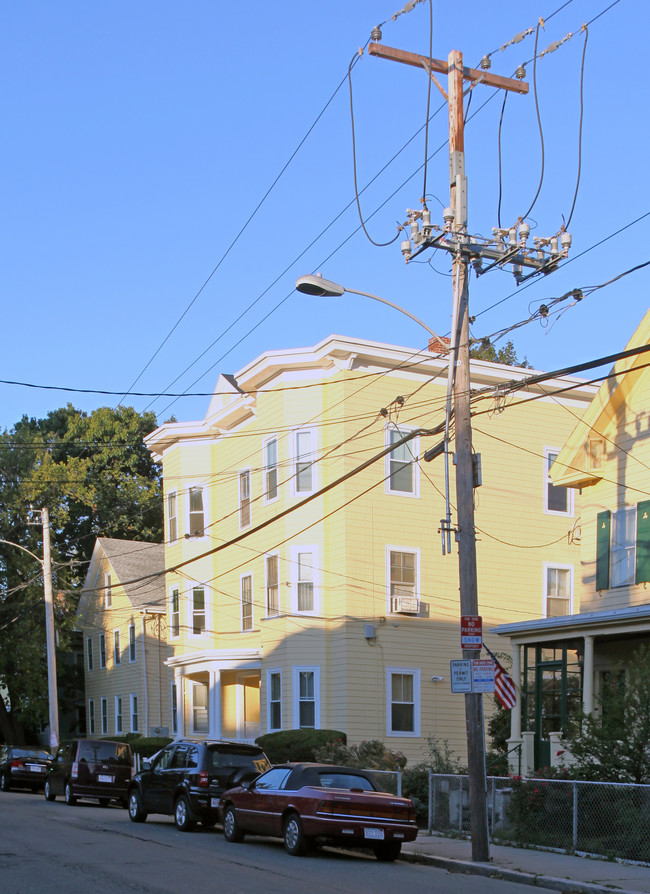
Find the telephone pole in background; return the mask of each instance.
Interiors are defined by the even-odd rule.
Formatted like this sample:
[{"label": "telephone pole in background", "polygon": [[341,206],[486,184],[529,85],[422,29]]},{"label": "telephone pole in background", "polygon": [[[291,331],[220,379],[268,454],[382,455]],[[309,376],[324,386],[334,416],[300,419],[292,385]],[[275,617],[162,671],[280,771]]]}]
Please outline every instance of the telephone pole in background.
[{"label": "telephone pole in background", "polygon": [[[454,390],[454,403],[457,524],[454,535],[458,544],[460,607],[461,616],[479,616],[474,508],[474,470],[470,408],[470,357],[468,263],[472,263],[477,276],[493,267],[510,265],[518,283],[524,280],[523,268],[531,268],[531,275],[551,272],[568,252],[570,237],[562,231],[549,239],[535,238],[533,250],[527,247],[530,227],[520,219],[514,227],[505,230],[493,228],[494,240],[469,236],[467,217],[467,182],[465,174],[463,88],[466,81],[524,94],[529,91],[526,82],[489,74],[489,57],[482,70],[464,68],[462,54],[454,49],[446,62],[371,42],[368,54],[424,69],[448,101],[449,119],[450,206],[443,213],[444,226],[433,226],[424,196],[422,211],[409,211],[411,237],[401,245],[407,262],[426,248],[442,248],[453,255],[453,307],[450,360],[450,384]],[[477,863],[489,861],[489,850],[483,704],[481,693],[465,693],[472,856]],[[443,549],[445,553],[445,537],[450,542],[450,508],[447,504],[447,519],[442,522]],[[433,72],[448,74],[448,93],[439,83]],[[463,659],[480,658],[479,649],[463,649]],[[488,269],[481,268],[484,258],[490,262]],[[372,38],[381,38],[377,29]]]}]

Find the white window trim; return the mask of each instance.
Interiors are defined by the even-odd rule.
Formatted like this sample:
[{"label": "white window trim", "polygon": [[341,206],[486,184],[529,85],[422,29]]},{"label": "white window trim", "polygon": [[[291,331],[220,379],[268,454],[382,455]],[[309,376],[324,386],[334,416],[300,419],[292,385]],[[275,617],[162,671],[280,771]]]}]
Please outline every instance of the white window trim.
[{"label": "white window trim", "polygon": [[[255,627],[254,589],[254,583],[252,570],[240,575],[240,617],[241,631],[244,633],[249,633],[253,631]],[[250,604],[251,608],[251,626],[248,628],[244,628],[244,613],[243,590],[243,582],[245,578],[250,578],[250,588],[251,600]]]},{"label": "white window trim", "polygon": [[89,735],[95,735],[95,702],[94,698],[88,698],[88,718],[87,729]]},{"label": "white window trim", "polygon": [[[415,738],[420,736],[421,716],[421,672],[420,668],[387,666],[386,669],[386,733],[387,737],[399,738]],[[393,732],[391,727],[392,707],[392,674],[403,674],[413,676],[414,722],[414,730],[410,732],[399,731]]]},{"label": "white window trim", "polygon": [[[291,588],[291,610],[293,614],[298,614],[302,616],[315,615],[320,614],[320,574],[319,551],[318,546],[312,545],[297,545],[293,544],[290,550]],[[298,605],[298,554],[308,552],[312,553],[313,581],[313,609],[310,611],[299,610]]]},{"label": "white window trim", "polygon": [[[181,623],[181,591],[179,585],[172,585],[169,589],[169,640],[175,640],[180,638],[182,626]],[[173,620],[173,594],[175,590],[178,595],[178,633],[176,634],[172,633],[173,627],[172,618]]]},{"label": "white window trim", "polygon": [[[107,656],[106,641],[106,637],[104,632],[99,634],[99,669],[105,669],[107,665]],[[103,650],[102,647],[102,642],[103,644]]]},{"label": "white window trim", "polygon": [[112,608],[112,581],[110,572],[104,572],[104,602],[106,610]]},{"label": "white window trim", "polygon": [[293,728],[298,730],[300,721],[300,680],[299,676],[301,672],[314,672],[314,712],[315,718],[314,729],[321,729],[320,704],[320,666],[292,666],[293,693]]},{"label": "white window trim", "polygon": [[[252,471],[250,467],[239,469],[237,478],[238,490],[238,503],[239,525],[239,530],[245,530],[251,527],[253,522],[252,515]],[[242,496],[241,492],[242,476],[247,474],[248,478],[248,487],[249,491],[248,496],[248,507],[249,519],[247,524],[242,524]]]},{"label": "white window trim", "polygon": [[86,637],[86,664],[88,672],[94,672],[94,656],[93,637]]},{"label": "white window trim", "polygon": [[100,700],[100,721],[101,735],[108,735],[108,701],[106,697],[102,697]]},{"label": "white window trim", "polygon": [[280,678],[280,708],[281,720],[282,722],[283,692],[283,685],[282,670],[279,666],[275,668],[268,668],[266,672],[267,710],[267,732],[276,732],[282,730],[282,725],[276,728],[271,725],[271,679],[272,675],[279,674]]},{"label": "white window trim", "polygon": [[[279,439],[276,433],[263,440],[263,502],[265,505],[279,500],[279,489],[280,485],[279,478],[280,471],[279,462]],[[276,487],[277,492],[276,496],[269,498],[267,488],[267,471],[271,468],[267,463],[267,445],[274,441],[276,442],[276,466],[275,464],[277,482]]]},{"label": "white window trim", "polygon": [[[119,628],[115,628],[113,631],[113,665],[117,666],[121,665],[121,634]],[[118,641],[116,650],[116,634]]]},{"label": "white window trim", "polygon": [[[275,618],[280,616],[282,612],[281,587],[280,576],[280,558],[279,553],[275,552],[264,554],[264,613],[266,618]],[[277,570],[278,578],[277,582],[278,592],[278,607],[277,612],[273,614],[269,614],[268,608],[267,577],[267,559],[272,558],[273,556],[277,557]]]},{"label": "white window trim", "polygon": [[[180,531],[179,530],[179,519],[178,512],[179,506],[178,493],[175,489],[167,493],[166,498],[166,518],[168,538],[168,543],[175,543],[179,538]],[[171,517],[169,511],[169,502],[171,497],[174,497],[175,507],[176,537],[172,539],[171,534],[171,526],[170,521]],[[189,490],[188,492],[188,502],[189,500]]]},{"label": "white window trim", "polygon": [[544,514],[559,517],[574,517],[574,493],[573,488],[566,488],[567,496],[567,511],[560,511],[549,509],[548,504],[548,486],[553,484],[548,471],[548,462],[550,454],[559,454],[562,448],[550,447],[544,447],[544,454],[543,472],[544,480]]},{"label": "white window trim", "polygon": [[[197,639],[204,638],[210,634],[209,619],[210,615],[209,610],[210,603],[208,586],[200,582],[194,582],[190,587],[188,593],[188,634],[190,638]],[[202,588],[204,595],[204,615],[205,619],[203,632],[199,633],[194,633],[194,590]]]},{"label": "white window trim", "polygon": [[543,617],[549,617],[547,612],[548,590],[548,569],[566,570],[569,571],[569,605],[568,616],[574,613],[573,607],[574,603],[574,566],[571,564],[567,564],[556,562],[543,562],[543,569],[542,592],[542,603]]},{"label": "white window trim", "polygon": [[[612,511],[610,522],[609,567],[610,588],[628,587],[635,584],[635,571],[638,546],[637,506],[633,505],[624,505]],[[630,545],[622,550],[614,548],[614,529],[616,517],[623,514],[631,516],[633,520],[634,534]],[[619,553],[625,552],[633,547],[633,552],[631,553],[632,561],[632,566],[629,580],[618,581],[614,572],[615,565],[614,560]]]},{"label": "white window trim", "polygon": [[421,564],[421,560],[420,549],[406,546],[387,545],[385,561],[386,565],[386,613],[391,615],[391,567],[390,556],[391,552],[410,553],[416,555],[416,570],[415,591],[414,596],[416,596],[419,604],[421,600],[421,586],[420,582]]},{"label": "white window trim", "polygon": [[[135,623],[131,622],[129,625],[128,642],[129,659],[129,663],[135,663],[137,660],[137,636],[136,632]],[[132,650],[131,643],[131,630],[133,630],[133,648]]]},{"label": "white window trim", "polygon": [[[391,453],[387,453],[385,457],[385,493],[390,495],[411,498],[420,498],[420,467],[418,462],[420,438],[416,436],[405,445],[410,454],[413,478],[413,490],[410,492],[391,489]],[[391,433],[395,432],[401,436],[409,434],[414,429],[411,427],[397,427],[393,425],[385,427],[385,446],[389,448],[390,444]]]},{"label": "white window trim", "polygon": [[[317,456],[317,428],[306,426],[292,429],[291,434],[291,495],[296,498],[301,499],[314,493],[318,488],[318,466],[316,462]],[[297,446],[297,434],[308,432],[312,434],[311,471],[311,490],[298,491],[296,487],[297,479],[296,464],[298,459]]]},{"label": "white window trim", "polygon": [[[185,528],[189,540],[194,541],[208,540],[209,517],[208,506],[208,489],[206,484],[198,481],[188,483],[186,492],[185,507]],[[203,534],[198,536],[192,535],[190,523],[190,490],[198,488],[202,489],[203,495]],[[177,514],[178,512],[178,499],[177,501]]]},{"label": "white window trim", "polygon": [[[129,699],[130,715],[130,732],[134,733],[139,731],[139,717],[138,710],[134,711],[134,701],[137,706],[137,693],[130,693]],[[137,716],[138,720],[137,726],[134,726],[134,717]]]}]

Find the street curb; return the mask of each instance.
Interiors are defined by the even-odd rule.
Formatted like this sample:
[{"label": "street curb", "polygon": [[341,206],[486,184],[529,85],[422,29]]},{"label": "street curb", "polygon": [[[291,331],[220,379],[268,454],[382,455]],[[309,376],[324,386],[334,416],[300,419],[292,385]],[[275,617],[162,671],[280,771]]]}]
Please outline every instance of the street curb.
[{"label": "street curb", "polygon": [[534,874],[516,870],[505,869],[489,863],[481,863],[464,861],[430,855],[415,851],[401,852],[400,859],[407,862],[430,865],[452,872],[466,874],[471,874],[563,892],[563,894],[612,894],[613,890],[618,894],[638,894],[638,892],[630,891],[621,888],[585,882],[579,882],[564,878]]}]

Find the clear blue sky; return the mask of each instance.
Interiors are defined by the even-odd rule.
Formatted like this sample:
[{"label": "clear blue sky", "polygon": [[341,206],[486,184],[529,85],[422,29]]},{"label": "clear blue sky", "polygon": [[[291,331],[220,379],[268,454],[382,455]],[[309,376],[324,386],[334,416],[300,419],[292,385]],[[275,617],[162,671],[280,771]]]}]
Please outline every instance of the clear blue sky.
[{"label": "clear blue sky", "polygon": [[[401,304],[442,334],[450,329],[451,291],[448,256],[431,252],[418,264],[404,265],[398,242],[375,248],[360,230],[354,197],[348,86],[343,83],[350,61],[381,21],[384,44],[429,54],[429,3],[391,20],[401,0],[327,0],[323,3],[138,0],[3,1],[0,56],[2,300],[3,316],[0,380],[124,392],[139,375],[135,391],[211,391],[220,372],[234,373],[265,350],[312,345],[333,332],[422,348],[427,335],[407,318],[359,296],[320,302],[292,291],[297,275],[318,270],[332,279]],[[590,25],[585,62],[581,183],[573,219],[571,264],[519,291],[510,273],[494,272],[469,284],[474,336],[484,336],[525,319],[542,303],[576,287],[595,286],[650,258],[650,216],[589,252],[596,243],[650,211],[646,64],[650,6],[642,0],[621,0]],[[577,174],[582,24],[606,10],[612,0],[588,0],[449,4],[433,0],[433,56],[443,59],[455,47],[471,67],[494,49],[492,72],[507,75],[534,55],[535,34],[501,52],[500,47],[544,16],[538,50],[574,31],[575,37],[537,62],[538,97],[545,145],[545,179],[531,216],[540,235],[554,233],[571,209]],[[423,71],[363,55],[353,71],[358,175],[367,227],[376,242],[387,242],[422,195],[427,79]],[[540,369],[555,369],[622,349],[648,306],[649,267],[594,293],[543,328],[536,322],[512,332],[517,351]],[[498,127],[503,95],[481,85],[474,90],[466,133],[470,230],[489,234],[498,217]],[[502,223],[510,223],[529,206],[538,187],[541,155],[530,64],[527,71],[531,93],[507,98],[502,134]],[[119,398],[0,385],[0,428],[9,427],[24,414],[40,416],[69,401],[84,409],[116,404]],[[448,199],[447,114],[436,88],[432,89],[429,141],[427,192],[434,219]],[[209,398],[127,399],[134,406],[181,419],[203,418]],[[243,233],[236,238],[331,98],[331,102]]]}]

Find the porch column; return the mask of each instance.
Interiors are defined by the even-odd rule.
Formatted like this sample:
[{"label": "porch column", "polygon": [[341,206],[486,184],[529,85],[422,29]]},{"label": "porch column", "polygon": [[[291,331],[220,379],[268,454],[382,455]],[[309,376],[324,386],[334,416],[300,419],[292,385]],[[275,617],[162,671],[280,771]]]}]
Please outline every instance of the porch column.
[{"label": "porch column", "polygon": [[584,640],[583,682],[583,709],[586,714],[592,714],[594,707],[594,637],[585,635]]},{"label": "porch column", "polygon": [[174,668],[174,680],[176,691],[176,701],[177,729],[175,734],[178,738],[185,736],[184,684],[183,684],[184,678],[180,669]]},{"label": "porch column", "polygon": [[218,739],[222,738],[222,714],[221,691],[221,670],[211,670],[209,673],[209,737]]},{"label": "porch column", "polygon": [[522,705],[521,692],[521,672],[520,645],[514,644],[512,651],[512,677],[516,690],[516,701],[515,705],[511,710],[511,738],[518,739],[521,737],[521,709]]}]

